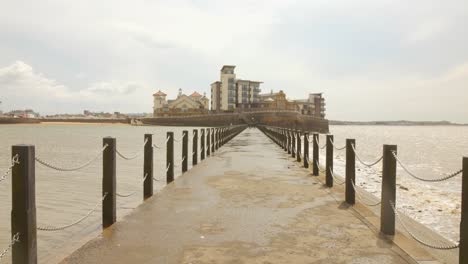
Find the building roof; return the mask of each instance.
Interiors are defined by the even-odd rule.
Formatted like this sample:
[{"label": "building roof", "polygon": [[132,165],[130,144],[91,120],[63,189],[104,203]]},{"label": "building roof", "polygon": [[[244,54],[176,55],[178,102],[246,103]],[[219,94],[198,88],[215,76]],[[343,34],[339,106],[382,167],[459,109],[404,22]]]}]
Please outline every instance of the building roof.
[{"label": "building roof", "polygon": [[225,69],[226,68],[232,68],[233,69],[237,66],[233,65],[223,65],[222,69],[221,70],[221,71]]},{"label": "building roof", "polygon": [[159,91],[152,95],[155,96],[166,96],[166,94],[162,92],[159,90],[157,90]]},{"label": "building roof", "polygon": [[240,79],[236,79],[236,82],[243,82],[256,83],[260,84],[264,82],[259,81],[255,81]]},{"label": "building roof", "polygon": [[202,95],[195,91],[196,92],[194,92],[189,96],[194,97],[202,97]]},{"label": "building roof", "polygon": [[271,93],[263,94],[259,94],[260,97],[271,97],[275,96],[279,94],[279,92],[275,92],[277,93]]}]

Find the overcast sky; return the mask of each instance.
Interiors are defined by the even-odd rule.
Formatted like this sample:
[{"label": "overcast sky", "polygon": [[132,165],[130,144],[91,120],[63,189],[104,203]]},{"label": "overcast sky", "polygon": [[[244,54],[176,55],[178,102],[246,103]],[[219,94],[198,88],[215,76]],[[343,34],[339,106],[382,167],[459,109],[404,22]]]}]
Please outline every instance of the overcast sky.
[{"label": "overcast sky", "polygon": [[16,1],[0,0],[0,98],[2,111],[23,108],[32,108],[44,114],[61,112],[78,113],[85,109],[96,111],[152,112],[152,94],[160,89],[173,97],[181,87],[186,94],[195,91],[209,95],[210,84],[219,79],[219,70],[223,64],[237,65],[236,72],[239,78],[263,81],[263,92],[283,89],[290,99],[304,98],[311,92],[323,92],[326,99],[326,114],[329,119],[342,120],[446,120],[468,123],[468,0],[435,1],[431,0],[296,0],[232,0],[156,1],[144,0]]}]

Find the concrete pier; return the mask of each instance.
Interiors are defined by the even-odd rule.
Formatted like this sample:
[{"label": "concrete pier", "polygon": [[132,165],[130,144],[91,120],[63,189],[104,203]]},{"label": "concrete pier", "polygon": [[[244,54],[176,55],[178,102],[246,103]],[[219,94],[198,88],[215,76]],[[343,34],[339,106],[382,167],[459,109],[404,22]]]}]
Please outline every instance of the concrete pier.
[{"label": "concrete pier", "polygon": [[63,261],[62,263],[223,263],[415,263],[408,255],[368,226],[361,216],[343,204],[316,177],[311,175],[311,170],[303,167],[257,129],[247,129],[208,158],[187,172],[142,204],[132,213],[103,232],[101,236],[92,240]]}]

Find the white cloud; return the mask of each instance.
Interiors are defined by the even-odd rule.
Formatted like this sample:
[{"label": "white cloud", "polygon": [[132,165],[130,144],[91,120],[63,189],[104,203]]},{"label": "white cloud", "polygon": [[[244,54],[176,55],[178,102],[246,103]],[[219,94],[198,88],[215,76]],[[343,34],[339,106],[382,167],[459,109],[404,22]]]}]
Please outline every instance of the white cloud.
[{"label": "white cloud", "polygon": [[[93,83],[88,87],[80,90],[74,91],[52,79],[50,79],[37,72],[29,65],[22,61],[18,61],[10,65],[0,69],[0,81],[1,99],[5,109],[17,109],[32,108],[43,113],[51,113],[56,112],[56,106],[63,106],[68,105],[72,107],[67,111],[80,112],[85,108],[90,109],[109,110],[105,108],[111,108],[116,111],[148,111],[151,103],[151,98],[148,94],[150,90],[144,86],[137,83],[127,83],[115,81]],[[134,97],[138,98],[145,94],[148,99],[147,102],[143,101],[136,106],[132,100]]]},{"label": "white cloud", "polygon": [[445,21],[441,19],[435,19],[433,20],[424,22],[419,25],[417,25],[415,29],[409,33],[408,39],[408,43],[412,44],[416,44],[418,42],[425,41],[429,41],[432,39],[437,37],[437,35],[443,33],[448,26],[449,28],[449,26],[446,21]]},{"label": "white cloud", "polygon": [[[457,75],[456,68],[468,61],[468,36],[467,31],[468,1],[417,0],[413,1],[395,0],[319,0],[315,1],[301,0],[256,0],[220,1],[204,0],[144,1],[108,0],[98,1],[84,0],[70,4],[65,1],[44,0],[39,2],[19,0],[5,3],[0,11],[0,67],[7,65],[2,71],[10,71],[8,78],[4,76],[2,80],[29,94],[36,94],[41,101],[25,101],[24,97],[11,94],[6,99],[4,91],[11,88],[0,86],[5,111],[8,103],[17,107],[33,105],[38,109],[60,112],[75,112],[83,108],[123,111],[151,111],[151,94],[160,89],[174,97],[180,87],[185,91],[209,92],[209,84],[219,77],[219,68],[224,64],[236,64],[239,77],[264,81],[264,91],[284,89],[290,98],[302,98],[309,92],[324,92],[327,97],[327,115],[334,119],[431,119],[468,120],[464,112],[454,111],[451,103],[442,103],[440,110],[426,104],[427,96],[447,90],[447,86],[460,87],[464,77],[443,83],[438,78],[449,78],[448,74]],[[34,65],[34,69],[14,70],[9,65],[17,59]],[[392,96],[395,109],[389,110],[378,107],[388,102]],[[459,92],[454,100],[468,97],[468,92]],[[426,110],[412,115],[411,106]],[[417,101],[424,89],[418,87],[426,87],[425,100]],[[18,75],[13,83],[11,70]],[[399,97],[393,94],[396,90],[405,95]],[[412,105],[408,104],[406,98],[412,98]],[[54,104],[58,101],[67,103]]]},{"label": "white cloud", "polygon": [[72,95],[65,86],[58,84],[55,80],[49,79],[34,71],[31,66],[21,61],[17,61],[9,66],[0,69],[0,86],[2,90],[2,96],[34,97],[39,96],[52,96],[58,98],[68,98]]}]

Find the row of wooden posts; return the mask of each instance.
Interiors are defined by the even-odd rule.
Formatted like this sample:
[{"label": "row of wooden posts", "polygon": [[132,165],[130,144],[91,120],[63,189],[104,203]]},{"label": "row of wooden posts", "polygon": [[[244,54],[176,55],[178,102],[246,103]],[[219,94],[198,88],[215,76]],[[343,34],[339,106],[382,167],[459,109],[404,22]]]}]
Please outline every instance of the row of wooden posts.
[{"label": "row of wooden posts", "polygon": [[[37,264],[37,237],[35,183],[35,145],[13,145],[12,150],[12,157],[18,157],[18,163],[12,168],[12,196],[11,229],[12,237],[19,233],[19,242],[12,244],[12,264]],[[103,197],[102,208],[102,228],[110,227],[116,220],[116,197],[117,175],[116,166],[117,160],[116,156],[117,150],[116,138],[110,137],[104,137],[103,142],[102,162],[103,166],[102,175],[102,193]],[[247,127],[240,125],[201,129],[199,138],[197,129],[193,129],[193,139],[192,164],[197,166],[199,153],[201,161],[211,155],[227,142],[243,131]],[[153,154],[154,148],[152,134],[145,134],[144,139],[143,178],[143,198],[147,199],[153,195]],[[174,132],[167,132],[166,145],[166,183],[174,182]],[[184,130],[182,134],[182,172],[186,172],[188,168],[188,131]],[[200,151],[198,151],[198,141],[200,137]]]},{"label": "row of wooden posts", "polygon": [[[276,127],[264,126],[258,128],[299,162],[303,161],[303,167],[309,168],[309,161],[312,165],[312,173],[315,177],[319,175],[319,133],[313,133],[312,147],[313,155],[312,160],[309,159],[309,133],[296,130]],[[397,152],[397,145],[383,145],[382,173],[380,231],[384,234],[392,236],[395,235],[395,211],[397,163],[393,154]],[[463,157],[462,171],[461,219],[460,226],[459,259],[459,264],[468,264],[468,157]],[[356,183],[356,155],[355,150],[356,143],[355,139],[346,139],[345,200],[349,205],[355,205],[355,189],[353,185]],[[326,135],[326,153],[325,176],[325,185],[328,187],[333,187],[333,163],[334,141],[333,135]],[[304,148],[303,153],[303,157],[300,156],[302,146]],[[301,136],[303,140],[303,145],[301,142]]]}]

